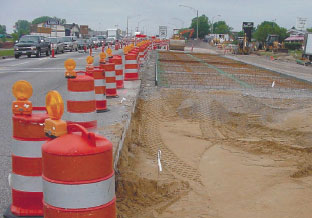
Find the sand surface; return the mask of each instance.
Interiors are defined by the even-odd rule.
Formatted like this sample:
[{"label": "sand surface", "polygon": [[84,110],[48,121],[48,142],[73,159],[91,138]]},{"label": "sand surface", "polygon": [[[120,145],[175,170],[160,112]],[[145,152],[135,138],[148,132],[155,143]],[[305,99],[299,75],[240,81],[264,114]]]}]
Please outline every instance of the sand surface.
[{"label": "sand surface", "polygon": [[[238,92],[224,91],[191,92],[183,90],[164,89],[148,99],[140,99],[128,134],[119,167],[120,171],[117,179],[118,217],[181,217],[252,218],[263,217],[270,218],[283,217],[310,218],[312,213],[312,168],[311,141],[312,135],[311,126],[312,100],[306,99],[270,99],[248,96]],[[157,163],[157,153],[160,149],[162,153],[161,160],[163,171],[159,173]]]}]

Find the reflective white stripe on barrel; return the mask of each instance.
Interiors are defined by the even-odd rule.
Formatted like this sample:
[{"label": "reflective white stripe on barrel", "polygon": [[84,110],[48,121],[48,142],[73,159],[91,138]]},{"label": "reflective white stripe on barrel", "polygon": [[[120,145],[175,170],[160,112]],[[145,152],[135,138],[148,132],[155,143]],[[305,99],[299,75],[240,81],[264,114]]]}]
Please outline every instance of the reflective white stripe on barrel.
[{"label": "reflective white stripe on barrel", "polygon": [[40,176],[25,176],[19,175],[12,173],[11,180],[11,185],[13,189],[25,192],[41,192],[43,191],[42,186],[42,177]]},{"label": "reflective white stripe on barrel", "polygon": [[106,204],[110,202],[114,199],[115,195],[115,177],[113,176],[106,180],[95,183],[83,184],[74,185],[70,184],[59,184],[53,183],[43,180],[44,202],[52,206],[62,208],[73,209],[77,209],[95,207],[100,206]]},{"label": "reflective white stripe on barrel", "polygon": [[116,78],[117,81],[123,80],[123,76],[121,75],[117,75]]},{"label": "reflective white stripe on barrel", "polygon": [[95,96],[95,100],[98,101],[105,100],[106,98],[107,97],[103,94],[96,94]]},{"label": "reflective white stripe on barrel", "polygon": [[120,63],[119,65],[115,65],[115,70],[122,70],[123,68],[123,67]]},{"label": "reflective white stripe on barrel", "polygon": [[111,89],[116,88],[116,83],[107,83],[106,85],[106,89]]},{"label": "reflective white stripe on barrel", "polygon": [[68,97],[67,101],[87,101],[94,100],[94,91],[78,92],[73,92],[69,91],[68,93]]},{"label": "reflective white stripe on barrel", "polygon": [[100,86],[105,86],[105,82],[104,79],[95,79],[94,81],[95,87]]},{"label": "reflective white stripe on barrel", "polygon": [[44,142],[45,144],[45,141],[24,141],[14,140],[12,143],[12,154],[16,156],[31,158],[41,158],[42,156],[41,147]]},{"label": "reflective white stripe on barrel", "polygon": [[96,119],[96,114],[95,112],[85,113],[72,113],[68,112],[68,115],[69,119],[67,120],[74,122],[84,122],[95,121]]},{"label": "reflective white stripe on barrel", "polygon": [[106,71],[105,73],[105,77],[115,77],[115,71]]},{"label": "reflective white stripe on barrel", "polygon": [[125,60],[125,64],[137,64],[137,60]]},{"label": "reflective white stripe on barrel", "polygon": [[138,71],[138,69],[125,69],[125,72],[128,73],[137,73]]}]

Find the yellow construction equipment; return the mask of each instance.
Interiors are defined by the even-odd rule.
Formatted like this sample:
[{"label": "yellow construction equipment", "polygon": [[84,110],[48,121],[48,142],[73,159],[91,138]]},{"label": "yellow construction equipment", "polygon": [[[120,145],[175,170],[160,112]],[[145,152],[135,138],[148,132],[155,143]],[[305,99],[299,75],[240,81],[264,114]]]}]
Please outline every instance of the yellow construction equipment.
[{"label": "yellow construction equipment", "polygon": [[172,50],[177,50],[184,51],[185,45],[186,44],[185,41],[184,34],[189,33],[188,39],[189,37],[190,39],[194,32],[194,29],[186,29],[182,31],[181,31],[178,29],[174,29],[174,33],[172,38],[169,41],[169,49]]}]

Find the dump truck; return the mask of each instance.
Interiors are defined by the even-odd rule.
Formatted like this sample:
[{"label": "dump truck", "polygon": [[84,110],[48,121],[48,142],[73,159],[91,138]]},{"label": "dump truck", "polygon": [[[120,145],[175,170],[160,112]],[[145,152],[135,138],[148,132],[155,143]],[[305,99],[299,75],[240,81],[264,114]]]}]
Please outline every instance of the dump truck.
[{"label": "dump truck", "polygon": [[174,29],[174,33],[172,38],[169,41],[169,49],[172,50],[177,50],[184,51],[185,46],[186,44],[184,36],[184,34],[189,33],[188,39],[189,37],[190,39],[194,32],[194,29],[188,29],[181,31],[178,29]]}]

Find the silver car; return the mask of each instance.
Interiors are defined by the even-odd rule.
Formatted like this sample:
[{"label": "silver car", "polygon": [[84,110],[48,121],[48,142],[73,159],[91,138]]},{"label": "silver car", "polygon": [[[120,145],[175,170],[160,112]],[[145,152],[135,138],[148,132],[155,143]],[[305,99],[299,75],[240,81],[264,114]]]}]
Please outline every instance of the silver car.
[{"label": "silver car", "polygon": [[73,51],[77,51],[78,49],[77,38],[74,36],[65,36],[67,37],[63,37],[62,39],[64,43],[64,49],[66,50]]},{"label": "silver car", "polygon": [[63,41],[61,37],[49,37],[46,39],[50,42],[51,50],[51,52],[53,48],[56,54],[60,53],[64,53],[64,45]]}]

